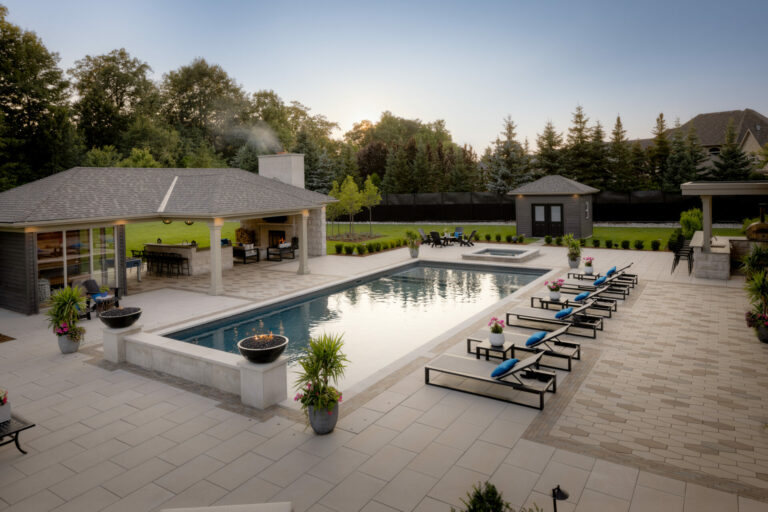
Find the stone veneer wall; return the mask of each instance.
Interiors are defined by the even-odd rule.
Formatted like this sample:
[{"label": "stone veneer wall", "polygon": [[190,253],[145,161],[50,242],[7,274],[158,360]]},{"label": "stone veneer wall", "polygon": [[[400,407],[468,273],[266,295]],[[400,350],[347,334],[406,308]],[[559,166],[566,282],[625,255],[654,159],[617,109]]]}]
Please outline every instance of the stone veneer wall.
[{"label": "stone veneer wall", "polygon": [[325,207],[311,210],[308,220],[308,254],[310,257],[317,256],[322,256],[326,255],[326,220]]}]

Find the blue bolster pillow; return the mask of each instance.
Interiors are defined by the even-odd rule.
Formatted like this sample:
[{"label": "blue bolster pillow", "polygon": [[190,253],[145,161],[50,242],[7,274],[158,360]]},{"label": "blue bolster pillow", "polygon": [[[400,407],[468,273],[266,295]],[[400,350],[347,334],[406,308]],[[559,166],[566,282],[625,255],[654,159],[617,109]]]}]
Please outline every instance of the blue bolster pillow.
[{"label": "blue bolster pillow", "polygon": [[607,277],[608,276],[604,276],[597,279],[593,282],[593,286],[599,286],[603,284],[606,281]]},{"label": "blue bolster pillow", "polygon": [[95,299],[96,298],[104,298],[108,296],[110,294],[107,292],[101,292],[93,295]]},{"label": "blue bolster pillow", "polygon": [[535,344],[539,342],[541,340],[548,334],[547,331],[538,331],[531,335],[526,341],[526,346],[530,346]]},{"label": "blue bolster pillow", "polygon": [[574,301],[579,302],[580,302],[588,298],[590,294],[590,292],[586,291],[584,292],[583,292],[574,297]]},{"label": "blue bolster pillow", "polygon": [[573,307],[569,307],[558,311],[555,315],[555,319],[560,319],[567,316],[571,314],[573,310]]},{"label": "blue bolster pillow", "polygon": [[606,273],[607,276],[611,276],[613,274],[617,271],[617,267],[615,266],[614,266],[610,268]]},{"label": "blue bolster pillow", "polygon": [[512,370],[514,366],[518,361],[518,359],[514,358],[506,360],[500,364],[495,368],[491,374],[491,378],[500,378],[504,376]]}]

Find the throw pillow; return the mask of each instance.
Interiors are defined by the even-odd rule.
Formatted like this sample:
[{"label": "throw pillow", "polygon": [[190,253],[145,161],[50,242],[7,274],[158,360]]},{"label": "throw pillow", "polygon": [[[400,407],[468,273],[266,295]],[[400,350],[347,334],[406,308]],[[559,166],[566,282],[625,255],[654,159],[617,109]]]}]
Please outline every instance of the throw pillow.
[{"label": "throw pillow", "polygon": [[555,319],[560,319],[565,317],[569,315],[573,312],[573,307],[569,307],[559,311],[555,314]]},{"label": "throw pillow", "polygon": [[530,346],[535,344],[542,340],[548,334],[547,331],[538,331],[530,336],[526,341],[526,346]]},{"label": "throw pillow", "polygon": [[492,378],[500,379],[507,375],[513,368],[518,361],[518,359],[515,358],[506,360],[500,364],[495,368],[491,374]]}]

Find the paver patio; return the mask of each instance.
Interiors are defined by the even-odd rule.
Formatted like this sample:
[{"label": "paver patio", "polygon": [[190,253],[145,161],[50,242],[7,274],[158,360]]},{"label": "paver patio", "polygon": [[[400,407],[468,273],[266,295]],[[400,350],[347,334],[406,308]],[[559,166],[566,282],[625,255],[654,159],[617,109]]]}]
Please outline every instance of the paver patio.
[{"label": "paver patio", "polygon": [[[10,389],[13,409],[39,425],[21,437],[30,454],[25,456],[10,448],[0,449],[0,511],[35,510],[151,510],[181,506],[291,500],[296,511],[449,511],[475,482],[490,479],[515,507],[535,503],[549,511],[551,488],[559,483],[571,496],[557,510],[686,510],[749,511],[768,510],[768,437],[765,430],[768,402],[759,389],[766,382],[768,351],[744,325],[743,279],[702,283],[679,270],[670,276],[671,254],[586,249],[601,264],[634,261],[642,282],[596,340],[582,340],[585,355],[570,374],[558,371],[558,395],[549,398],[543,412],[423,385],[423,363],[440,352],[463,352],[465,336],[484,326],[484,320],[414,352],[408,365],[390,371],[377,383],[346,390],[342,417],[333,435],[318,437],[307,431],[292,408],[277,408],[266,413],[235,407],[237,399],[125,366],[100,363],[98,319],[88,322],[87,347],[74,355],[61,355],[41,316],[26,317],[0,310],[0,332],[18,339],[0,344],[0,373],[3,387]],[[243,284],[232,296],[211,297],[193,290],[207,287],[179,279],[173,289],[126,296],[124,305],[142,305],[145,326],[151,329],[242,307],[267,296],[250,294],[255,286],[275,296],[292,291],[294,286],[312,287],[408,260],[405,249],[364,258],[326,257],[311,260],[312,275],[296,277],[294,264],[236,267],[224,282]],[[564,270],[565,249],[543,247],[541,256],[527,265]],[[422,249],[422,258],[457,261],[464,248]],[[293,282],[279,289],[274,282]]]}]

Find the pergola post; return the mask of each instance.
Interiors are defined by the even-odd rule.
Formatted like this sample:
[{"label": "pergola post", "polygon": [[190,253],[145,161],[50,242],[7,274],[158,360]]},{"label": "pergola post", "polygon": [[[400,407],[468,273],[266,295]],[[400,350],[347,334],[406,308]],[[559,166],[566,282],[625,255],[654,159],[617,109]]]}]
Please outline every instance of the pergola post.
[{"label": "pergola post", "polygon": [[299,265],[297,274],[302,275],[311,273],[308,266],[308,224],[309,210],[303,210],[301,214],[301,222],[299,242]]},{"label": "pergola post", "polygon": [[708,252],[710,251],[712,234],[712,196],[708,195],[701,195],[702,204],[703,240],[702,250]]},{"label": "pergola post", "polygon": [[223,222],[222,219],[217,218],[207,223],[210,234],[210,284],[209,295],[221,295],[224,291],[223,287],[222,272],[221,241],[221,231]]}]

